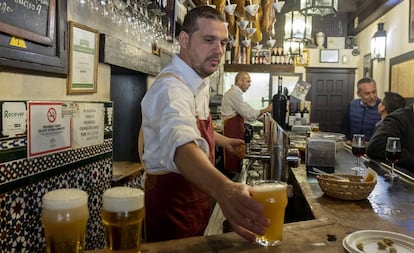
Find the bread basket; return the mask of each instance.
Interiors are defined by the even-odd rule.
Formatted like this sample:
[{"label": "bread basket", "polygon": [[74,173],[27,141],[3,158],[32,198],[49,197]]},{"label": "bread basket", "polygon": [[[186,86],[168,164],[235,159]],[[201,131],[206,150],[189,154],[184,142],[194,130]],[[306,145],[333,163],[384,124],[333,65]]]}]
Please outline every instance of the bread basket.
[{"label": "bread basket", "polygon": [[348,200],[362,200],[367,198],[373,190],[377,182],[377,174],[371,169],[369,169],[364,177],[355,175],[335,174],[330,175],[328,174],[323,174],[317,175],[317,179],[320,187],[323,192],[328,196],[339,199]]}]

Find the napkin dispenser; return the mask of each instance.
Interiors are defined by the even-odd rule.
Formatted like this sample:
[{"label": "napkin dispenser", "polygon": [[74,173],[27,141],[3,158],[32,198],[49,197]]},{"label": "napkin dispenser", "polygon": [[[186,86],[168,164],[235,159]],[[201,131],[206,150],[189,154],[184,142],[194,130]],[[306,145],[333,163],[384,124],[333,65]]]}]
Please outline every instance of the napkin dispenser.
[{"label": "napkin dispenser", "polygon": [[308,140],[306,146],[306,150],[305,161],[307,170],[312,170],[312,167],[315,167],[319,169],[329,173],[333,173],[335,164],[336,146],[335,140],[330,139],[314,138],[310,137]]}]

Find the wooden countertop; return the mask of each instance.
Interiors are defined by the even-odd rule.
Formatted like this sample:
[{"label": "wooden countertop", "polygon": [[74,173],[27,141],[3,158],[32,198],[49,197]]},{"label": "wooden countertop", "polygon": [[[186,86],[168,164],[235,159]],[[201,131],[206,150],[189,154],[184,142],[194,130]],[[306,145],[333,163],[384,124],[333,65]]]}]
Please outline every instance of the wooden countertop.
[{"label": "wooden countertop", "polygon": [[137,162],[118,161],[114,161],[113,164],[113,181],[118,181],[128,177],[132,177],[135,175],[141,174],[142,173],[144,169],[141,163]]},{"label": "wooden countertop", "polygon": [[[265,252],[284,253],[295,252],[319,253],[346,252],[342,244],[343,239],[350,233],[360,230],[383,230],[403,233],[410,236],[414,236],[414,228],[407,224],[398,224],[389,217],[395,215],[400,217],[401,221],[412,220],[412,208],[405,203],[401,204],[400,209],[385,204],[381,206],[379,194],[391,196],[396,193],[387,192],[391,187],[385,183],[379,174],[379,180],[383,181],[375,187],[372,197],[366,200],[358,201],[346,201],[329,198],[324,196],[316,182],[309,178],[304,164],[291,170],[307,201],[316,219],[284,224],[284,237],[281,245],[267,248],[256,245],[246,241],[233,232],[222,234],[153,243],[144,243],[141,248],[141,253],[163,253],[180,252],[223,253]],[[335,235],[336,241],[328,241],[327,234]],[[104,253],[106,250],[86,251],[92,253]],[[408,192],[409,196],[413,195],[412,192]],[[401,211],[393,213],[393,210]],[[414,205],[413,201],[410,205]]]}]

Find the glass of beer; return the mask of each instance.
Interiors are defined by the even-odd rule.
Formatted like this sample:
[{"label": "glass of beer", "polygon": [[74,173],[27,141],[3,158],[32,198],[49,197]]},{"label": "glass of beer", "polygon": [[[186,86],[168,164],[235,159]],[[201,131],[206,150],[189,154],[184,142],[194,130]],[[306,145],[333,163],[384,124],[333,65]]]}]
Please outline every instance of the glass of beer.
[{"label": "glass of beer", "polygon": [[46,239],[46,253],[80,253],[85,251],[85,239],[88,217],[89,219],[88,200],[88,196],[86,192],[78,189],[58,189],[46,193],[42,198],[42,213],[41,217]]},{"label": "glass of beer", "polygon": [[256,240],[257,243],[263,246],[275,246],[280,244],[282,240],[283,229],[285,210],[288,201],[287,198],[287,184],[283,182],[280,182],[272,180],[260,180],[256,181],[252,184],[253,188],[252,198],[264,205],[264,215],[270,220],[270,224],[265,230],[264,235],[257,235]]},{"label": "glass of beer", "polygon": [[141,243],[142,225],[145,213],[144,202],[144,192],[140,189],[128,187],[114,187],[105,191],[103,195],[103,206],[101,216],[104,227],[106,248],[108,253],[121,252],[139,252]]}]

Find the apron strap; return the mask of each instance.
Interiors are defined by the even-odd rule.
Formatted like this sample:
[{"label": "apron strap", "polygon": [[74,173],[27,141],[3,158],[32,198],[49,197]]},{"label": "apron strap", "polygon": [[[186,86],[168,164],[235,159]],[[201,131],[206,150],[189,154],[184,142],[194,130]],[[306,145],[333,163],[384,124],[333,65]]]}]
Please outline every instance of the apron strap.
[{"label": "apron strap", "polygon": [[[144,136],[142,128],[142,126],[139,131],[138,140],[138,154],[142,165],[146,172],[148,172],[148,171],[143,159],[142,159],[144,151]],[[153,81],[157,81],[159,79],[166,77],[173,77],[184,84],[184,81],[177,75],[173,73],[169,72],[163,72],[156,76],[155,80]],[[198,115],[197,108],[195,99],[195,95],[194,97],[195,111],[197,123],[198,129],[199,127]]]}]

